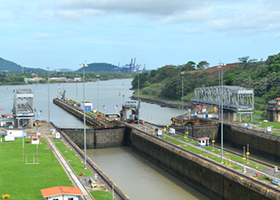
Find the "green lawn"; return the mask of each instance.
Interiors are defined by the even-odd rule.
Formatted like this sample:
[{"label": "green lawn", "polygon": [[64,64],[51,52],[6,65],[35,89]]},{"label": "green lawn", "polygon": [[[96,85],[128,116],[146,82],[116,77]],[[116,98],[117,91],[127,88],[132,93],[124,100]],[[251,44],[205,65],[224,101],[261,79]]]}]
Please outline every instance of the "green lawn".
[{"label": "green lawn", "polygon": [[112,195],[111,193],[107,191],[108,192],[104,191],[92,191],[90,192],[94,199],[97,200],[112,200]]},{"label": "green lawn", "polygon": [[[9,194],[13,200],[18,200],[43,199],[40,189],[58,186],[73,186],[72,183],[57,160],[53,153],[51,149],[46,149],[47,145],[46,141],[42,139],[42,144],[38,145],[39,159],[39,164],[23,164],[22,153],[22,139],[16,139],[12,142],[1,142],[0,145],[0,178],[0,197],[2,197],[2,194]],[[33,162],[33,156],[35,156],[35,162],[36,160],[36,145],[29,145],[30,139],[24,139],[24,145],[25,159],[27,158],[27,163]]]},{"label": "green lawn", "polygon": [[[244,163],[244,162],[243,158],[241,157],[239,157],[235,155],[229,154],[225,154],[225,156],[231,158],[231,159],[240,163]],[[255,165],[256,163],[249,160],[249,164]],[[246,164],[247,162],[247,160],[245,160]]]},{"label": "green lawn", "polygon": [[184,144],[171,138],[161,138],[166,141],[167,141],[176,145],[182,145]]},{"label": "green lawn", "polygon": [[244,168],[241,166],[231,166],[232,169],[240,169],[240,170]]},{"label": "green lawn", "polygon": [[66,147],[66,153],[65,150],[65,144],[60,140],[54,140],[55,144],[58,148],[66,160],[71,160],[68,163],[70,164],[72,168],[75,172],[77,175],[81,175],[81,171],[85,171],[84,172],[84,176],[93,176],[94,174],[88,169],[86,169],[84,170],[84,164],[80,159],[70,148]]},{"label": "green lawn", "polygon": [[250,165],[250,167],[255,168],[261,169],[268,168],[262,165]]},{"label": "green lawn", "polygon": [[206,154],[207,155],[203,155],[208,158],[209,158],[218,162],[221,162],[221,157],[214,156]]},{"label": "green lawn", "polygon": [[213,150],[213,146],[205,146],[207,147],[202,147],[214,153],[220,154],[221,152],[221,151],[215,148],[214,147],[214,152]]},{"label": "green lawn", "polygon": [[199,154],[207,154],[207,153],[203,151],[190,146],[182,146],[182,148],[184,148],[194,153]]},{"label": "green lawn", "polygon": [[264,176],[262,177],[256,178],[261,181],[269,180],[269,178]]}]

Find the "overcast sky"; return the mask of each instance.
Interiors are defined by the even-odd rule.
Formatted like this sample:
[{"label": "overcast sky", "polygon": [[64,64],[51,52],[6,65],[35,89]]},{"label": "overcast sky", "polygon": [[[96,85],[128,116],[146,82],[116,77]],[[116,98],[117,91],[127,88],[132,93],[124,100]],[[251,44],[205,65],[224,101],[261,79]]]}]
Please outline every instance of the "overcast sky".
[{"label": "overcast sky", "polygon": [[53,69],[65,68],[78,69],[80,63],[105,62],[122,66],[130,62],[131,58],[136,58],[136,63],[149,69],[156,69],[168,64],[178,65],[193,61],[197,63],[203,60],[208,61],[211,66],[217,65],[220,60],[226,63],[238,62],[238,57],[248,56],[261,60],[266,60],[268,56],[279,53],[280,41],[280,0],[274,0],[23,0],[0,0],[0,57],[17,63],[23,66],[37,68],[45,68],[49,66]]}]

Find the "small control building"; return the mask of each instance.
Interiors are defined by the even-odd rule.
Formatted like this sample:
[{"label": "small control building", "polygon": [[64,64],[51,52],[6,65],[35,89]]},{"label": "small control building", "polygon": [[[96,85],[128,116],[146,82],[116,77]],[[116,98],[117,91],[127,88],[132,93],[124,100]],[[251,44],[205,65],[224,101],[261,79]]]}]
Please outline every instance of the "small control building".
[{"label": "small control building", "polygon": [[81,102],[81,109],[87,111],[92,111],[93,107],[93,104],[89,101],[84,101],[86,102]]},{"label": "small control building", "polygon": [[207,146],[209,146],[209,137],[205,137],[201,138],[198,138],[199,144],[198,145],[202,147]]},{"label": "small control building", "polygon": [[41,189],[42,196],[46,199],[44,200],[56,200],[54,199],[61,200],[80,200],[80,196],[84,195],[83,194],[81,190],[79,188],[73,187],[58,186],[58,187],[47,188],[45,189]]}]

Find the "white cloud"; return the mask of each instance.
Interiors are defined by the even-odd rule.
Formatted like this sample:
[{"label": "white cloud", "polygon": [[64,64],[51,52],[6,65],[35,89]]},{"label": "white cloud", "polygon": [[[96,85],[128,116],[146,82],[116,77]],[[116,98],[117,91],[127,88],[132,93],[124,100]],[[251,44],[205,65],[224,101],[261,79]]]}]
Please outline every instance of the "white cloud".
[{"label": "white cloud", "polygon": [[132,14],[141,16],[147,19],[160,21],[166,23],[174,23],[197,20],[202,20],[209,19],[209,15],[211,15],[213,2],[216,2],[220,0],[202,0],[198,1],[188,0],[135,0],[101,0],[58,0],[56,4],[45,1],[44,0],[40,7],[44,10],[45,14],[45,19],[57,18],[74,20],[72,19],[80,19],[86,17],[91,17],[104,15],[121,14]]},{"label": "white cloud", "polygon": [[55,36],[48,33],[40,33],[36,35],[37,38],[42,39],[50,39],[55,37]]},{"label": "white cloud", "polygon": [[204,32],[202,28],[186,28],[185,31],[186,33],[191,34],[200,34]]},{"label": "white cloud", "polygon": [[221,15],[217,14],[214,20],[209,21],[208,24],[211,29],[219,31],[227,31],[231,32],[236,35],[250,35],[260,33],[258,32],[275,31],[280,30],[280,13],[278,10],[280,3],[279,1],[261,0],[263,1],[256,1],[253,3],[248,4],[248,2],[244,5],[240,4],[240,9],[227,10],[230,11],[226,14]]}]

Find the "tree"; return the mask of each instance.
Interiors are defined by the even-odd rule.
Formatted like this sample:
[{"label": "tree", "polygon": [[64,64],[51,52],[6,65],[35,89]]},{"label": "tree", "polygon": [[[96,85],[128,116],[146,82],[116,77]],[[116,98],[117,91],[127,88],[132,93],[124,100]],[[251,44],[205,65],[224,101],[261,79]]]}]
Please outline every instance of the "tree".
[{"label": "tree", "polygon": [[186,67],[186,71],[190,71],[195,70],[196,64],[195,62],[191,61],[190,61],[184,66]]},{"label": "tree", "polygon": [[249,58],[249,56],[243,56],[245,57],[241,57],[237,59],[242,63],[247,63],[247,62]]},{"label": "tree", "polygon": [[197,70],[201,70],[209,67],[209,63],[206,61],[200,61],[197,65]]}]

